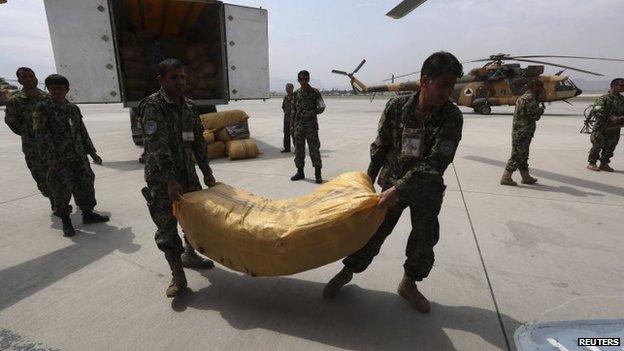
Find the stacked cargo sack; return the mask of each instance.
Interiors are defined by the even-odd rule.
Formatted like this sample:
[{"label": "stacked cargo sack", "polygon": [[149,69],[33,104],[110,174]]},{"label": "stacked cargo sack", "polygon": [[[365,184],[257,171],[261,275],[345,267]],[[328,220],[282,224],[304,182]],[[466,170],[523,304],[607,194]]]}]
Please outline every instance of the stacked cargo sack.
[{"label": "stacked cargo sack", "polygon": [[223,45],[220,16],[219,4],[213,3],[173,1],[167,2],[152,0],[121,0],[113,2],[113,10],[118,13],[115,24],[119,31],[118,40],[120,61],[122,72],[122,83],[126,94],[125,99],[129,101],[137,101],[157,91],[160,87],[156,78],[158,63],[167,58],[178,58],[185,64],[187,72],[187,96],[194,100],[223,100],[224,81],[223,66]]},{"label": "stacked cargo sack", "polygon": [[[223,157],[229,156],[230,160],[234,160],[254,158],[260,154],[260,150],[250,137],[248,121],[249,117],[243,110],[233,110],[206,114],[201,115],[202,123],[205,131],[214,131],[214,143],[208,145],[209,153],[212,151],[215,156]],[[221,150],[221,145],[223,145],[223,155],[218,154]],[[220,144],[217,146],[210,146],[214,144]]]}]

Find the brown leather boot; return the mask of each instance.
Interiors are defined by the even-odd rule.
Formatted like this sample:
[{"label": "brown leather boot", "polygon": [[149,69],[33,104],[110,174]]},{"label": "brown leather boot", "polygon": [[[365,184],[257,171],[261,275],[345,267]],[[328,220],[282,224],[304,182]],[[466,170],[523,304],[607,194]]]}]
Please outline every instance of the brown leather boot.
[{"label": "brown leather boot", "polygon": [[326,285],[323,291],[323,298],[330,299],[336,297],[339,293],[342,287],[351,281],[353,276],[353,272],[347,267],[344,267],[341,271],[332,278]]},{"label": "brown leather boot", "polygon": [[166,295],[169,299],[179,295],[186,290],[187,286],[187,282],[183,268],[181,262],[170,262],[169,264],[172,271],[172,279],[166,291]]},{"label": "brown leather boot", "polygon": [[404,275],[403,279],[400,283],[397,291],[399,295],[409,302],[412,307],[419,312],[426,314],[430,312],[431,308],[430,303],[418,290],[414,279],[408,277]]},{"label": "brown leather boot", "polygon": [[595,164],[597,163],[589,163],[587,167],[587,169],[598,172],[599,170],[600,172],[600,168]]},{"label": "brown leather boot", "polygon": [[524,170],[526,171],[520,171],[521,176],[522,178],[521,183],[524,184],[533,184],[537,183],[538,180],[530,175],[528,170]]},{"label": "brown leather boot", "polygon": [[610,167],[608,163],[604,163],[602,161],[599,167],[598,166],[599,170],[609,172],[614,172],[615,170],[611,167]]},{"label": "brown leather boot", "polygon": [[501,186],[502,185],[513,186],[517,186],[517,184],[514,180],[513,182],[512,176],[513,172],[508,172],[510,171],[505,170],[500,181]]}]

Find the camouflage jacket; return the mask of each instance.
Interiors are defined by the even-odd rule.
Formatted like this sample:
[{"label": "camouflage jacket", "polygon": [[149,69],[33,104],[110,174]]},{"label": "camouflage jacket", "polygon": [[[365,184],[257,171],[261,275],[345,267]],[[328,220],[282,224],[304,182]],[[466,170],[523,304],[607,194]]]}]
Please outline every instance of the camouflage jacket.
[{"label": "camouflage jacket", "polygon": [[539,120],[544,112],[544,108],[540,106],[538,101],[529,90],[517,99],[513,120],[513,129],[516,130],[534,126],[536,121]]},{"label": "camouflage jacket", "polygon": [[318,124],[317,115],[323,113],[325,109],[325,104],[321,95],[317,89],[311,87],[308,89],[298,89],[294,93],[294,122],[297,127],[313,127],[318,129]]},{"label": "camouflage jacket", "polygon": [[[424,192],[443,188],[443,175],[446,169],[453,159],[462,135],[463,116],[459,108],[449,101],[440,107],[435,107],[418,122],[415,108],[418,103],[418,94],[393,98],[387,104],[379,122],[378,134],[370,148],[371,162],[368,169],[368,174],[374,179],[379,174],[378,184],[384,189],[395,186],[402,201],[408,202],[416,199]],[[407,156],[402,156],[402,140],[403,132],[406,127],[415,129],[424,128],[423,156],[419,158]]]},{"label": "camouflage jacket", "polygon": [[283,100],[282,107],[283,113],[284,111],[285,116],[290,117],[293,111],[294,107],[293,105],[294,101],[294,95],[286,95]]},{"label": "camouflage jacket", "polygon": [[96,153],[94,146],[88,133],[83,121],[83,117],[78,106],[67,101],[63,103],[58,103],[49,98],[40,102],[35,108],[33,115],[33,129],[39,144],[42,157],[46,160],[55,160],[62,164],[68,164],[79,162],[87,161],[87,155]]},{"label": "camouflage jacket", "polygon": [[192,154],[205,175],[212,173],[209,163],[206,144],[203,135],[204,130],[195,105],[192,100],[185,98],[183,104],[174,103],[162,90],[145,98],[140,104],[140,113],[143,123],[145,145],[147,156],[145,171],[145,178],[148,183],[153,182],[164,183],[171,180],[176,180],[182,186],[184,191],[189,191],[193,184],[199,184],[194,164],[192,160]]},{"label": "camouflage jacket", "polygon": [[6,107],[5,122],[14,133],[21,136],[22,142],[22,148],[25,152],[28,149],[36,149],[35,144],[36,146],[35,136],[33,132],[33,127],[32,114],[37,104],[49,96],[47,93],[41,90],[37,89],[37,96],[33,97],[30,97],[22,90],[14,94],[8,102]]},{"label": "camouflage jacket", "polygon": [[609,131],[604,131],[609,125],[609,118],[613,116],[618,117],[624,116],[624,95],[608,93],[598,98],[595,103],[593,109],[593,113],[595,116],[594,131],[601,133],[605,132],[612,133],[620,133],[619,127]]}]

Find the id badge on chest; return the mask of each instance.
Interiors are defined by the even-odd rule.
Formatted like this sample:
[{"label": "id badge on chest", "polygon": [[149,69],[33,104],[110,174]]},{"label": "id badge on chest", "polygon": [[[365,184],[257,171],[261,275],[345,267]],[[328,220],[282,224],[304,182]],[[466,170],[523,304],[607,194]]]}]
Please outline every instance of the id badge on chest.
[{"label": "id badge on chest", "polygon": [[415,129],[411,128],[404,128],[402,136],[402,145],[401,156],[406,157],[419,159],[423,157],[424,150],[425,132],[424,128]]},{"label": "id badge on chest", "polygon": [[191,142],[195,140],[194,137],[194,133],[191,131],[183,131],[182,134],[182,138],[184,142]]}]

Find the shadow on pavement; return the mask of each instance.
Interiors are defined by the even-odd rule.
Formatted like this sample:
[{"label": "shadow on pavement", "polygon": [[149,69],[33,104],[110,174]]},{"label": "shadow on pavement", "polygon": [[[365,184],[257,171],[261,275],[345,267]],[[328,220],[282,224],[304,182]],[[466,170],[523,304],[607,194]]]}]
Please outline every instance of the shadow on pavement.
[{"label": "shadow on pavement", "polygon": [[[66,240],[72,240],[73,244],[41,256],[5,269],[0,271],[0,311],[13,305],[109,254],[117,250],[127,254],[135,252],[141,247],[137,244],[133,243],[134,235],[131,228],[119,228],[105,224],[82,225],[79,216],[74,216],[73,221],[77,231],[77,235]],[[62,230],[56,230],[49,233],[41,233],[41,235],[57,235],[62,236]],[[54,220],[52,227],[61,227]]]},{"label": "shadow on pavement", "polygon": [[[215,269],[202,273],[210,282],[210,286],[193,293],[188,293],[173,300],[172,308],[180,313],[187,308],[218,311],[232,327],[241,330],[263,329],[343,349],[360,350],[457,350],[447,334],[447,330],[464,331],[478,336],[498,349],[507,349],[496,312],[471,306],[447,306],[433,302],[431,315],[422,315],[415,311],[396,294],[364,289],[356,285],[347,285],[335,300],[325,301],[321,297],[324,284],[285,277],[273,278],[253,278],[219,269]],[[507,323],[521,324],[505,315],[502,319]]]},{"label": "shadow on pavement", "polygon": [[119,161],[104,161],[100,167],[108,168],[117,170],[122,171],[129,171],[140,170],[144,169],[144,164],[138,163],[138,158],[133,160]]},{"label": "shadow on pavement", "polygon": [[[574,177],[552,172],[531,168],[531,174],[534,176],[569,184],[574,186],[591,189],[605,193],[613,194],[624,197],[624,188],[596,182],[589,180]],[[536,187],[538,186],[524,187],[528,189],[542,190],[569,194],[575,196],[597,196],[602,194],[586,192],[576,189],[562,186],[558,188],[542,186]],[[479,156],[469,155],[462,158],[469,160],[502,168],[500,173],[507,163],[500,161]],[[588,178],[591,177],[591,171],[588,171]],[[584,168],[584,165],[580,165],[579,168]]]},{"label": "shadow on pavement", "polygon": [[[485,115],[475,112],[468,112],[470,111],[463,112],[462,111],[463,115],[470,115],[481,116],[485,118],[495,116],[512,116],[515,114],[512,112],[497,112],[493,110],[491,115]],[[559,117],[571,117],[575,118],[584,117],[580,114],[566,113],[549,113],[547,112],[542,115],[548,117],[548,116]]]}]

